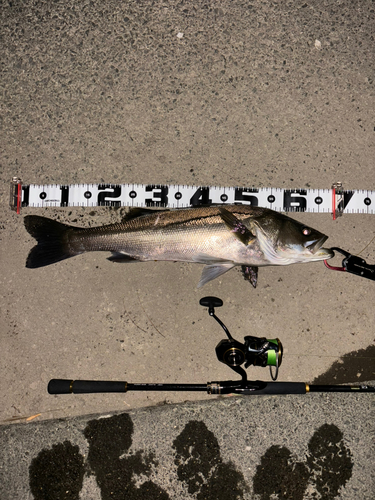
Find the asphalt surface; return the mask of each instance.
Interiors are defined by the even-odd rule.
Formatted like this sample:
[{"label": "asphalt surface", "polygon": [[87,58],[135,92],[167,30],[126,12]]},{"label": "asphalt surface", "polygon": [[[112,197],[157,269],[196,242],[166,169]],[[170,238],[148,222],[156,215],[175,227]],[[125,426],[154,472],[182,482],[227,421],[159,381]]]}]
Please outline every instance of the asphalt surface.
[{"label": "asphalt surface", "polygon": [[[280,2],[116,2],[80,1],[40,2],[30,0],[1,3],[1,60],[0,277],[0,416],[2,445],[0,498],[121,498],[125,489],[128,498],[305,498],[371,498],[371,395],[321,395],[222,399],[200,393],[131,393],[124,395],[50,396],[46,390],[51,378],[126,380],[133,382],[199,383],[233,378],[231,370],[216,360],[214,348],[224,335],[199,302],[204,295],[219,296],[225,304],[217,313],[239,341],[246,335],[280,337],[285,349],[279,380],[324,383],[359,383],[374,379],[374,283],[368,280],[327,270],[322,263],[261,269],[255,291],[235,269],[197,290],[201,265],[157,262],[122,266],[107,261],[104,253],[88,254],[37,270],[25,269],[26,256],[35,243],[23,227],[23,215],[36,214],[84,227],[118,221],[125,211],[112,209],[23,209],[20,216],[9,209],[9,182],[14,175],[29,183],[143,183],[295,188],[330,188],[333,182],[341,181],[346,189],[375,189],[374,56],[375,15],[373,3],[360,1]],[[296,219],[330,236],[326,244],[343,248],[375,263],[374,222],[372,215],[346,215],[334,221],[329,214],[295,214]],[[269,379],[268,369],[248,368],[249,378]],[[113,415],[101,427],[99,415]],[[113,468],[118,478],[107,479]]]}]

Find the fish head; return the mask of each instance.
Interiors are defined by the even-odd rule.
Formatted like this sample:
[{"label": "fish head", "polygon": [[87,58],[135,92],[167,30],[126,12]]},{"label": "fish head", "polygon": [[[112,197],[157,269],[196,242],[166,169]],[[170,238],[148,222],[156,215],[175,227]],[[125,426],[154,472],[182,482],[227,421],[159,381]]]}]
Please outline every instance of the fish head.
[{"label": "fish head", "polygon": [[272,264],[279,265],[284,265],[296,263],[308,262],[331,259],[334,255],[333,251],[322,246],[328,237],[320,232],[310,227],[281,214],[277,214],[273,219],[266,224],[257,224],[258,228],[257,235],[261,248],[264,254]]}]

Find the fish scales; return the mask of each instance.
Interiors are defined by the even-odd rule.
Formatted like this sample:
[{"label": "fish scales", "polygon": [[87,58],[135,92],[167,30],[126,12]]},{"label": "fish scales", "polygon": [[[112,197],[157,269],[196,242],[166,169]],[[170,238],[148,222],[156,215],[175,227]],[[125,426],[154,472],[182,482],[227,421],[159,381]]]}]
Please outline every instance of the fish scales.
[{"label": "fish scales", "polygon": [[[197,254],[211,255],[213,259],[228,261],[228,251],[234,255],[238,253],[241,255],[245,249],[239,240],[230,233],[223,222],[218,210],[213,207],[205,208],[183,211],[159,211],[149,216],[143,216],[110,225],[97,228],[90,228],[72,233],[70,246],[73,252],[94,251],[102,251],[121,252],[125,254],[130,254],[140,260],[155,260],[162,255],[164,260],[197,262]],[[244,219],[249,217],[248,213],[242,213],[233,208],[232,210],[239,218]],[[259,249],[254,245],[254,254],[257,250],[260,258]]]}]

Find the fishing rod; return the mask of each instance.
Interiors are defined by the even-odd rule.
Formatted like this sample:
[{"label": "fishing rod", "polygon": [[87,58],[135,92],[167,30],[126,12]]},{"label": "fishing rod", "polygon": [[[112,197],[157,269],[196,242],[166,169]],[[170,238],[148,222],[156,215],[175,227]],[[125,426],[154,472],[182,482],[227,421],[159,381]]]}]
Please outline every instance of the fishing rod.
[{"label": "fishing rod", "polygon": [[[173,384],[155,383],[130,383],[123,381],[76,380],[66,379],[51,379],[48,385],[48,394],[56,394],[113,393],[125,393],[131,391],[171,391],[178,392],[182,391],[205,392],[211,395],[238,394],[243,395],[255,395],[270,394],[274,395],[289,394],[303,394],[317,392],[340,392],[371,393],[375,392],[375,387],[364,385],[354,386],[344,385],[321,385],[307,384],[303,382],[276,382],[283,355],[283,347],[279,339],[268,339],[264,337],[246,336],[243,343],[234,339],[225,325],[215,314],[215,307],[220,307],[224,304],[220,298],[209,296],[200,299],[200,305],[207,307],[209,315],[215,319],[223,329],[227,336],[216,347],[216,354],[219,361],[225,364],[241,376],[241,380],[235,381],[229,380],[225,381],[209,382],[202,384],[177,383]],[[258,381],[260,380],[251,381],[247,379],[247,373],[242,367],[243,363],[246,369],[251,365],[264,367],[269,366],[272,382]]]}]

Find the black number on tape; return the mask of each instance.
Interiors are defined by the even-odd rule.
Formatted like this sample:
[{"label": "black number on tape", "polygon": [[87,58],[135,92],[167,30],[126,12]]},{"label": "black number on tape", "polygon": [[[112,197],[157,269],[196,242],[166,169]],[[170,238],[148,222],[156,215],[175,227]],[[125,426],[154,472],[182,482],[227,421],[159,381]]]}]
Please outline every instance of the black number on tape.
[{"label": "black number on tape", "polygon": [[345,192],[344,193],[343,205],[342,209],[345,209],[349,203],[352,198],[354,194],[354,193],[350,191],[347,191]]},{"label": "black number on tape", "polygon": [[63,207],[64,207],[68,206],[69,200],[69,186],[60,186],[61,192],[60,206]]},{"label": "black number on tape", "polygon": [[305,211],[307,206],[306,198],[302,197],[307,195],[307,190],[284,190],[284,209],[286,210]]},{"label": "black number on tape", "polygon": [[159,185],[147,185],[145,189],[146,193],[152,193],[152,198],[146,198],[145,201],[147,207],[162,206],[168,206],[168,187]]},{"label": "black number on tape", "polygon": [[[99,185],[98,189],[103,191],[98,193],[98,206],[121,206],[121,200],[108,200],[108,198],[119,198],[121,195],[121,186]],[[107,191],[108,188],[111,191]]]},{"label": "black number on tape", "polygon": [[193,206],[208,205],[212,204],[212,199],[209,198],[209,188],[207,187],[201,187],[196,190],[196,191],[190,199],[190,204]]},{"label": "black number on tape", "polygon": [[246,202],[246,204],[248,204],[252,206],[258,206],[258,197],[248,193],[259,193],[258,189],[249,188],[249,189],[240,188],[236,188],[235,191],[235,202],[237,201]]},{"label": "black number on tape", "polygon": [[29,206],[29,200],[30,186],[22,186],[23,196],[22,207],[25,207]]}]

